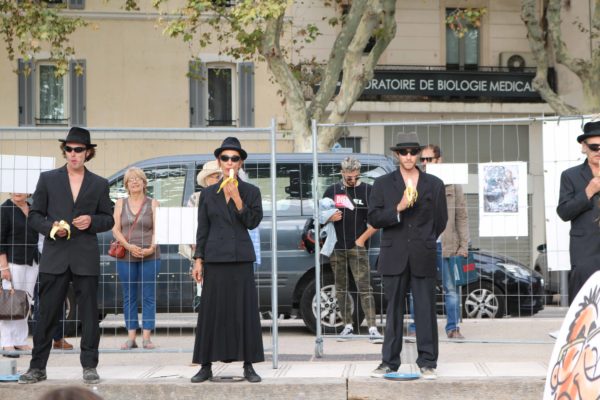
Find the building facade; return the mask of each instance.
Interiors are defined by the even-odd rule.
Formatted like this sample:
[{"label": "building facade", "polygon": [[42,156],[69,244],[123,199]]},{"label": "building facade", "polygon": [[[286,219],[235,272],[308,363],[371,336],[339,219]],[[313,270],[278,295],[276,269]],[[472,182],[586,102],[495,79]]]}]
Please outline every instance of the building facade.
[{"label": "building facade", "polygon": [[[189,47],[180,40],[163,37],[158,15],[148,2],[141,2],[141,11],[131,12],[123,10],[120,1],[65,0],[66,14],[84,17],[91,24],[73,35],[72,43],[78,53],[67,75],[58,79],[48,53],[39,53],[31,63],[22,59],[9,62],[4,48],[0,48],[0,127],[0,153],[61,157],[55,141],[72,125],[89,126],[101,148],[91,167],[107,176],[133,161],[160,155],[188,153],[210,153],[224,137],[221,128],[269,127],[274,117],[278,130],[278,152],[293,151],[293,146],[281,98],[264,62],[242,62],[219,55],[218,43],[203,49]],[[476,163],[493,161],[528,161],[530,207],[530,237],[490,241],[476,238],[475,245],[507,248],[522,260],[532,260],[535,246],[544,241],[543,206],[543,183],[541,151],[541,124],[524,122],[439,125],[435,121],[527,117],[553,113],[530,86],[535,72],[525,27],[520,20],[520,0],[397,0],[397,35],[381,58],[375,76],[352,109],[349,121],[362,122],[414,121],[415,125],[349,127],[340,145],[362,152],[386,153],[398,132],[408,129],[417,131],[423,142],[441,144],[446,162],[469,162],[471,178],[467,189],[470,205],[476,210]],[[323,34],[302,49],[302,56],[325,60],[337,30],[325,22],[332,11],[317,0],[298,3],[290,9],[289,19],[300,24],[315,23]],[[571,2],[571,8],[564,14],[563,27],[566,40],[574,55],[584,57],[589,53],[589,44],[578,38],[579,32],[571,22],[590,13],[590,2]],[[480,25],[459,39],[446,25],[444,18],[455,9],[467,7],[487,8]],[[581,103],[581,88],[576,78],[565,69],[555,68],[551,84],[574,105]],[[269,133],[239,131],[249,151],[268,151]],[[477,219],[471,217],[472,233],[476,233]],[[169,6],[173,8],[184,1],[172,1]],[[14,70],[31,72],[15,75]],[[198,73],[207,79],[194,79]],[[216,128],[208,131],[195,128]]]}]

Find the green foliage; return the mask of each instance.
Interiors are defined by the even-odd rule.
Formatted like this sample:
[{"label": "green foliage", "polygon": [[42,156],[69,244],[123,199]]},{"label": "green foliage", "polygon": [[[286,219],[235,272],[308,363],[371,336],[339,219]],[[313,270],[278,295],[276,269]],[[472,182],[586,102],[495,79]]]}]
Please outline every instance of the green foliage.
[{"label": "green foliage", "polygon": [[461,39],[470,29],[481,27],[481,20],[484,15],[487,14],[487,8],[457,8],[447,16],[445,21],[449,28]]},{"label": "green foliage", "polygon": [[47,2],[32,0],[0,0],[0,35],[4,40],[8,58],[12,61],[18,55],[27,60],[34,58],[36,54],[43,50],[50,51],[50,58],[56,61],[57,68],[55,74],[62,77],[68,70],[68,59],[74,55],[75,49],[69,45],[69,37],[76,29],[88,25],[81,18],[61,15],[61,7],[48,7]]}]

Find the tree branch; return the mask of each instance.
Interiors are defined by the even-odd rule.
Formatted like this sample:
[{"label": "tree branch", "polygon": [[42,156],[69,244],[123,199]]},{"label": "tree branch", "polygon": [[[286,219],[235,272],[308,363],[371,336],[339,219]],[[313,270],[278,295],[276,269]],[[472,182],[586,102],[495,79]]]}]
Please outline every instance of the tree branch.
[{"label": "tree branch", "polygon": [[522,0],[521,13],[521,17],[527,28],[529,44],[537,64],[536,76],[533,80],[533,86],[544,100],[560,115],[570,115],[577,114],[578,110],[564,102],[550,87],[547,80],[548,64],[548,54],[545,46],[544,33],[537,18],[536,7],[536,0]]},{"label": "tree branch", "polygon": [[267,61],[270,70],[285,96],[285,101],[284,105],[294,130],[295,148],[297,151],[310,149],[311,134],[308,123],[309,115],[305,106],[304,98],[301,86],[296,78],[293,74],[281,51],[280,42],[284,18],[284,14],[282,14],[276,19],[271,19],[265,20],[265,30],[262,41],[260,50],[261,54]]},{"label": "tree branch", "polygon": [[[343,77],[339,94],[335,98],[332,111],[328,117],[328,123],[338,123],[346,121],[351,107],[363,92],[366,83],[372,78],[374,69],[380,56],[387,47],[395,35],[396,30],[395,13],[395,0],[370,0],[356,33],[345,54],[344,63]],[[328,149],[338,140],[342,130],[338,128],[326,128],[319,134],[319,149],[324,150]],[[363,56],[363,51],[371,36],[376,36],[376,44],[367,56]]]},{"label": "tree branch", "polygon": [[353,39],[367,5],[367,0],[354,0],[345,21],[340,30],[332,47],[327,64],[322,73],[322,79],[319,88],[315,97],[309,106],[308,112],[315,120],[320,121],[325,110],[331,99],[334,95],[343,65],[344,61],[344,56],[350,43]]},{"label": "tree branch", "polygon": [[561,19],[560,15],[561,11],[561,0],[549,0],[548,5],[546,18],[548,27],[548,31],[551,37],[555,55],[556,57],[556,62],[565,66],[583,80],[585,75],[587,74],[587,62],[579,58],[573,59],[567,51],[565,44],[562,40]]}]

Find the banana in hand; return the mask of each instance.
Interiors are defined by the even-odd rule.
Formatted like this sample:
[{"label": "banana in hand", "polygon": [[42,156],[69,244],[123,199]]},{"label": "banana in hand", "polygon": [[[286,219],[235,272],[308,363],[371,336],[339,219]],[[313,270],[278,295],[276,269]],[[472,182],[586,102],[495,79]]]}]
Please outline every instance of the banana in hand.
[{"label": "banana in hand", "polygon": [[217,191],[218,194],[223,188],[226,185],[230,182],[236,183],[234,184],[237,186],[238,186],[238,182],[236,178],[235,179],[234,170],[232,169],[230,169],[229,173],[229,177],[223,180]]},{"label": "banana in hand", "polygon": [[56,232],[60,229],[65,229],[67,232],[67,240],[70,239],[70,226],[66,221],[62,220],[60,220],[58,224],[54,224],[50,232],[49,237],[56,241],[55,236]]},{"label": "banana in hand", "polygon": [[407,205],[408,207],[412,207],[415,203],[418,197],[418,193],[415,186],[414,185],[412,179],[408,178],[404,194],[406,197],[407,201]]}]

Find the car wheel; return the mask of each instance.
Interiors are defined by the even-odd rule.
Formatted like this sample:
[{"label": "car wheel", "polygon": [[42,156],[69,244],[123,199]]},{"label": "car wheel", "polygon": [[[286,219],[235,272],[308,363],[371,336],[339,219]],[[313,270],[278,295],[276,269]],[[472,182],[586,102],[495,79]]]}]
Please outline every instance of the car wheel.
[{"label": "car wheel", "polygon": [[[326,274],[323,279],[323,285],[321,288],[321,325],[323,334],[335,334],[340,333],[344,326],[341,313],[335,295],[335,289],[334,280],[332,275]],[[309,330],[314,333],[316,332],[316,313],[315,279],[312,279],[306,286],[300,301],[300,310],[304,323]],[[362,321],[365,317],[361,307],[357,308],[354,300],[351,295],[349,298],[353,321]],[[357,324],[354,325],[355,332],[358,332]]]},{"label": "car wheel", "polygon": [[467,293],[463,297],[463,316],[469,318],[502,318],[505,314],[505,297],[502,291],[489,282],[485,281],[480,281],[468,285],[463,288]]}]

